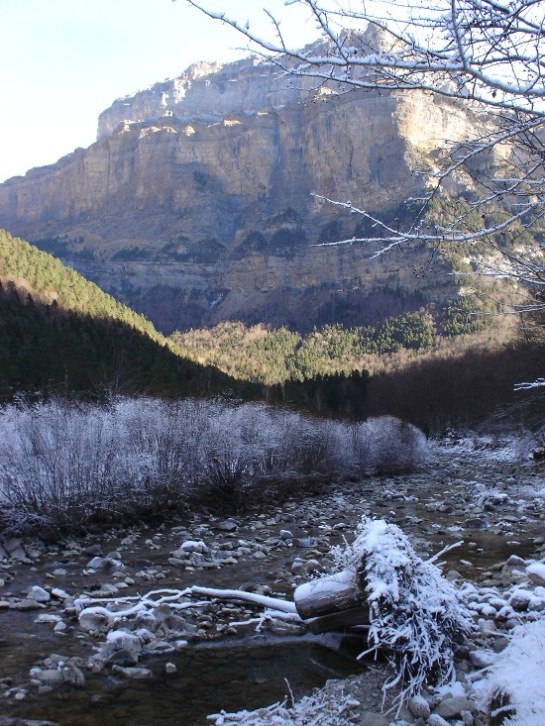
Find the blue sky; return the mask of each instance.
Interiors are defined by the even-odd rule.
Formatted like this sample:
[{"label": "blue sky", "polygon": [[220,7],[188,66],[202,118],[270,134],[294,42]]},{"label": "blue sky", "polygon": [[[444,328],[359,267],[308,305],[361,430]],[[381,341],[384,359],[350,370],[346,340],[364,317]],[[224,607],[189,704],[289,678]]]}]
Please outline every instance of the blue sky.
[{"label": "blue sky", "polygon": [[[0,181],[38,166],[51,163],[78,147],[87,147],[95,140],[98,115],[116,99],[181,73],[188,65],[199,60],[229,61],[244,55],[243,38],[232,29],[207,17],[182,0],[25,0],[0,0]],[[282,0],[203,0],[209,8],[223,10],[243,21],[250,19],[252,29],[266,32],[268,22],[261,9],[264,4],[281,18],[293,44],[302,46],[316,35],[316,31],[302,22],[303,16],[296,7],[285,8]]]}]

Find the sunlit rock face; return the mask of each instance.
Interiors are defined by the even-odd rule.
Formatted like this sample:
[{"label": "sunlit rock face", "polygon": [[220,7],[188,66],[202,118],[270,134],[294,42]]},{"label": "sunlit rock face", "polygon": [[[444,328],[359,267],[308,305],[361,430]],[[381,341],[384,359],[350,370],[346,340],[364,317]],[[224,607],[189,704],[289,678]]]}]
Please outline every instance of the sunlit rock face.
[{"label": "sunlit rock face", "polygon": [[363,325],[446,295],[445,268],[435,257],[426,279],[412,273],[428,263],[426,250],[410,248],[370,260],[374,248],[360,244],[344,246],[313,246],[370,233],[360,217],[321,198],[351,202],[355,207],[385,212],[392,221],[408,216],[403,200],[422,191],[433,171],[435,156],[445,141],[460,138],[469,123],[464,111],[429,94],[398,95],[338,88],[312,89],[310,81],[302,82],[281,74],[273,64],[250,58],[221,67],[213,64],[195,64],[179,77],[118,101],[100,115],[98,141],[87,149],[79,149],[55,163],[0,184],[0,226],[56,254],[109,292],[145,314],[164,332],[231,319],[288,325],[304,330],[331,320]]}]

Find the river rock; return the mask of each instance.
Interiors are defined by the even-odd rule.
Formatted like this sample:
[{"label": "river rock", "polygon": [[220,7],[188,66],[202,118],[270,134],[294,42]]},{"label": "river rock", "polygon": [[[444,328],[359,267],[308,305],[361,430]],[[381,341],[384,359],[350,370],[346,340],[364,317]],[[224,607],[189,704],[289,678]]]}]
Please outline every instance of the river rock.
[{"label": "river rock", "polygon": [[21,600],[10,603],[10,609],[15,610],[25,611],[29,611],[39,609],[45,606],[32,598],[26,598]]},{"label": "river rock", "polygon": [[[183,553],[190,553],[207,554],[209,550],[206,544],[201,540],[185,540],[180,546],[179,550]],[[173,553],[174,555],[177,553]]]},{"label": "river rock", "polygon": [[7,554],[9,558],[22,562],[30,562],[24,547],[22,540],[17,538],[13,538],[11,539],[7,539],[3,541],[3,548]]},{"label": "river rock", "polygon": [[102,570],[108,572],[112,572],[117,571],[124,568],[123,563],[119,559],[108,557],[93,557],[87,564],[88,569],[98,570]]},{"label": "river rock", "polygon": [[159,626],[160,623],[156,616],[150,611],[142,611],[136,614],[135,621],[134,620],[136,628],[141,628],[146,629],[152,632],[155,632]]},{"label": "river rock", "polygon": [[112,672],[125,678],[135,680],[144,680],[151,679],[153,675],[152,671],[146,668],[140,667],[123,667],[120,665],[113,665]]},{"label": "river rock", "polygon": [[464,522],[464,529],[472,529],[483,530],[489,528],[488,522],[483,519],[479,518],[472,518],[474,519],[469,519]]},{"label": "river rock", "polygon": [[407,706],[411,714],[416,718],[422,718],[427,719],[430,714],[430,706],[427,700],[422,696],[415,696],[410,698],[407,704]]},{"label": "river rock", "polygon": [[105,651],[111,654],[123,651],[127,652],[134,661],[137,662],[142,649],[142,643],[139,637],[133,633],[125,630],[115,630],[108,633],[106,641]]},{"label": "river rock", "polygon": [[495,658],[495,654],[493,651],[483,650],[476,650],[469,653],[469,659],[473,666],[477,668],[484,668],[490,666],[494,662]]},{"label": "river rock", "polygon": [[513,554],[505,561],[505,566],[511,568],[513,567],[518,568],[522,568],[526,567],[526,563],[524,559],[518,556]]},{"label": "river rock", "polygon": [[439,713],[435,713],[430,715],[427,721],[427,726],[451,726]]},{"label": "river rock", "polygon": [[95,631],[108,624],[108,617],[104,614],[90,609],[88,610],[83,610],[78,617],[79,627],[86,631]]},{"label": "river rock", "polygon": [[58,669],[33,669],[31,671],[31,676],[46,685],[53,687],[59,687],[64,684],[64,680],[62,671]]},{"label": "river rock", "polygon": [[156,654],[163,653],[169,653],[175,650],[174,646],[165,640],[153,640],[153,642],[149,642],[146,647],[147,652]]},{"label": "river rock", "polygon": [[471,711],[474,707],[474,703],[464,696],[453,696],[443,700],[434,711],[434,714],[438,715],[446,719],[454,719],[461,715],[461,711]]},{"label": "river rock", "polygon": [[217,527],[220,531],[229,532],[233,532],[237,530],[239,525],[234,519],[229,518],[229,519],[223,521],[218,523]]},{"label": "river rock", "polygon": [[541,562],[542,563],[533,563],[526,567],[526,572],[531,581],[535,584],[541,586],[545,586],[545,564]]},{"label": "river rock", "polygon": [[29,588],[28,597],[34,600],[39,603],[46,603],[51,600],[51,596],[49,592],[40,586],[36,585]]},{"label": "river rock", "polygon": [[83,554],[89,557],[93,557],[100,556],[102,552],[102,548],[101,548],[100,544],[94,544],[83,549]]},{"label": "river rock", "polygon": [[312,548],[316,546],[317,540],[313,537],[309,536],[307,537],[297,538],[295,541],[296,546],[300,548]]},{"label": "river rock", "polygon": [[80,668],[73,664],[67,663],[62,669],[62,675],[64,683],[72,686],[80,688],[84,687],[86,682],[85,677],[83,672]]},{"label": "river rock", "polygon": [[532,594],[530,591],[522,589],[517,589],[512,594],[509,600],[509,604],[515,611],[519,612],[523,612],[527,610],[530,602],[532,598]]}]

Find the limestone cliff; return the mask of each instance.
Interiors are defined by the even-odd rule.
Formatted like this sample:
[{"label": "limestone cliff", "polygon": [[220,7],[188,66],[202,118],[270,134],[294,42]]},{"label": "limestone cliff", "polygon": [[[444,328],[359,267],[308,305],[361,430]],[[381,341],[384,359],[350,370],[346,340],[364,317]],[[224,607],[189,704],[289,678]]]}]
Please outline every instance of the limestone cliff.
[{"label": "limestone cliff", "polygon": [[56,162],[0,184],[0,226],[53,252],[108,291],[146,315],[163,331],[216,322],[228,318],[290,324],[303,329],[334,319],[365,324],[388,312],[395,313],[445,294],[441,262],[426,282],[412,272],[427,261],[425,250],[408,249],[386,259],[369,260],[370,251],[361,246],[315,247],[315,243],[350,237],[361,229],[362,220],[312,195],[317,194],[402,218],[405,198],[422,191],[433,164],[434,150],[447,138],[459,138],[469,122],[462,110],[426,94],[406,96],[363,91],[339,93],[332,89],[313,91],[280,77],[274,65],[250,58],[223,67],[198,63],[179,77],[117,102],[100,116],[98,142]]}]

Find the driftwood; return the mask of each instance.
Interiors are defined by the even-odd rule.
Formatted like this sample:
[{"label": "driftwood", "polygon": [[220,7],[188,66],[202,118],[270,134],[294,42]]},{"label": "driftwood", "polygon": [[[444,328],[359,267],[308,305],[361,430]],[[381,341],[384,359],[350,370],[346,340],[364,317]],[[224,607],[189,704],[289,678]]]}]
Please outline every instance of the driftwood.
[{"label": "driftwood", "polygon": [[295,591],[294,600],[297,612],[301,618],[306,621],[311,631],[315,633],[342,630],[356,626],[369,625],[369,613],[365,594],[360,585],[360,580],[355,569],[346,569],[334,575],[325,576],[299,586]]}]

